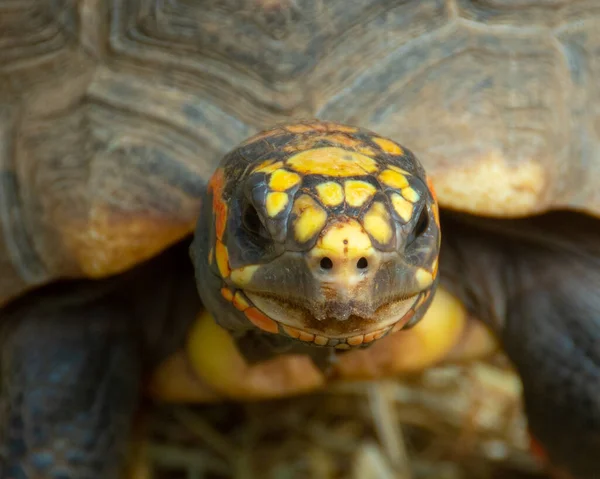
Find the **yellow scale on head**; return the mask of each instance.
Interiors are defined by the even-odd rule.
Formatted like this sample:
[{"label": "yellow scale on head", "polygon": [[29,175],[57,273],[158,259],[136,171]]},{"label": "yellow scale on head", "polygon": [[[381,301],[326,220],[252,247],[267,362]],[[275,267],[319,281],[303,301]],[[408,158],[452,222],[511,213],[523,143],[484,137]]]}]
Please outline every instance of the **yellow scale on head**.
[{"label": "yellow scale on head", "polygon": [[364,227],[367,232],[381,244],[385,244],[389,242],[392,236],[391,220],[387,209],[383,203],[376,201],[372,205],[364,217]]},{"label": "yellow scale on head", "polygon": [[373,137],[372,140],[384,151],[389,154],[394,155],[402,155],[404,152],[400,146],[390,140],[383,138],[377,137]]},{"label": "yellow scale on head", "polygon": [[364,181],[356,180],[348,180],[344,182],[344,190],[347,204],[353,207],[360,207],[375,194],[376,190],[374,186]]},{"label": "yellow scale on head", "polygon": [[390,169],[386,169],[379,175],[379,179],[386,185],[392,188],[397,189],[401,189],[409,187],[409,183],[405,175],[397,171]]},{"label": "yellow scale on head", "polygon": [[289,199],[287,194],[282,192],[271,192],[267,194],[266,201],[266,205],[267,213],[270,217],[274,217],[282,211],[284,210],[288,203]]},{"label": "yellow scale on head", "polygon": [[359,176],[377,172],[378,168],[377,162],[373,159],[363,154],[347,150],[337,147],[322,147],[301,152],[294,155],[287,160],[287,165],[297,172],[305,174],[317,174],[335,177],[340,177]]},{"label": "yellow scale on head", "polygon": [[299,197],[294,203],[293,209],[293,213],[297,215],[294,225],[294,231],[295,237],[298,242],[302,243],[307,241],[321,231],[327,220],[327,213],[313,198],[305,194]]},{"label": "yellow scale on head", "polygon": [[334,181],[328,181],[315,186],[320,200],[327,206],[336,206],[340,204],[344,201],[344,192],[341,185]]},{"label": "yellow scale on head", "polygon": [[[266,204],[267,214],[271,217],[275,217],[282,211],[285,209],[289,202],[289,196],[284,192],[297,185],[301,180],[300,176],[296,173],[291,172],[281,168],[271,171],[269,182],[269,188],[274,191],[269,192],[266,198]],[[268,165],[257,171],[263,172],[267,169],[272,170],[272,165]],[[277,162],[276,165],[281,165],[281,162]]]},{"label": "yellow scale on head", "polygon": [[392,193],[391,198],[392,204],[396,212],[405,222],[409,222],[413,214],[413,207],[412,203],[403,198],[402,196],[396,193]]}]

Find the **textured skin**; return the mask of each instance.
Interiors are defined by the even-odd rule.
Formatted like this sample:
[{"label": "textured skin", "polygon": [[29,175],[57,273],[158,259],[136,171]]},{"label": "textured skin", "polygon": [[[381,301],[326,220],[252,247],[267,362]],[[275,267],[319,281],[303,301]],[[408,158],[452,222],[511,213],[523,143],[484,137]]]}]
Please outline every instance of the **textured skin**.
[{"label": "textured skin", "polygon": [[0,139],[0,303],[25,289],[60,276],[105,276],[149,257],[192,229],[204,184],[222,156],[250,134],[279,122],[312,116],[360,125],[407,144],[421,159],[436,184],[441,204],[493,214],[522,214],[562,205],[600,211],[598,185],[598,118],[600,62],[600,6],[596,0],[511,1],[507,0],[375,0],[304,0],[203,2],[134,0],[4,1],[0,1]]},{"label": "textured skin", "polygon": [[5,428],[2,443],[1,476],[17,479],[44,477],[79,478],[118,477],[125,458],[133,415],[137,407],[140,381],[140,355],[135,340],[127,330],[127,316],[119,304],[111,304],[103,295],[95,301],[78,301],[74,304],[61,304],[56,295],[40,297],[34,306],[24,308],[9,318],[19,322],[8,335],[2,353],[2,383],[4,407],[8,413],[1,418]]},{"label": "textured skin", "polygon": [[85,281],[54,284],[13,302],[0,312],[2,329],[0,427],[0,477],[18,479],[50,478],[55,479],[113,479],[119,477],[127,456],[133,418],[138,407],[143,377],[158,363],[182,344],[188,326],[195,318],[200,306],[193,282],[193,274],[185,245],[178,245],[150,263],[119,277],[93,283]]},{"label": "textured skin", "polygon": [[472,313],[494,328],[523,381],[525,406],[531,432],[536,440],[541,443],[554,467],[568,471],[576,479],[593,479],[598,477],[600,465],[600,301],[597,292],[600,287],[600,226],[595,219],[568,213],[556,213],[517,221],[487,221],[470,218],[442,217],[443,240],[440,270],[443,285],[463,300]]}]

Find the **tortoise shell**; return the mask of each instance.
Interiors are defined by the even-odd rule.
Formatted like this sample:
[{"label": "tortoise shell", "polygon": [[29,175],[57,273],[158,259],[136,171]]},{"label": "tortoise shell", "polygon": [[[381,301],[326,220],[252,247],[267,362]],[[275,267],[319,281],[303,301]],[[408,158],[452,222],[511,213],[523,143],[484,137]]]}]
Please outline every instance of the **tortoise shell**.
[{"label": "tortoise shell", "polygon": [[596,80],[600,74],[600,14],[596,2],[487,0],[376,2],[338,0],[326,3],[315,1],[153,2],[124,0],[112,2],[29,2],[12,6],[2,14],[3,41],[0,46],[0,229],[0,304],[30,288],[60,277],[101,277],[120,272],[152,256],[192,231],[206,184],[221,157],[243,139],[274,124],[312,117],[360,125],[405,144],[419,157],[434,182],[441,205],[481,215],[521,216],[556,208],[571,208],[598,214],[598,116],[592,107],[600,98]]}]

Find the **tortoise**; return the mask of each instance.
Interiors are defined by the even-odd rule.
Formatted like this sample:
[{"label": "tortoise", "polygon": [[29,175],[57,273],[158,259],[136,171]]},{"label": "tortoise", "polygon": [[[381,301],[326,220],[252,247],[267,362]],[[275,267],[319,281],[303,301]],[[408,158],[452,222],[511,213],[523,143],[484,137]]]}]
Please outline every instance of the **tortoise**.
[{"label": "tortoise", "polygon": [[[121,2],[31,2],[2,5],[0,57],[1,207],[0,275],[3,419],[2,475],[12,477],[115,477],[122,463],[142,383],[159,376],[158,385],[180,381],[189,400],[192,387],[180,367],[186,354],[220,376],[213,385],[218,393],[236,396],[287,393],[319,387],[336,366],[351,375],[369,358],[376,362],[410,354],[398,348],[401,327],[417,327],[432,298],[442,298],[442,314],[456,309],[455,301],[494,333],[522,379],[529,426],[559,476],[591,479],[600,469],[600,333],[597,303],[600,196],[597,192],[598,124],[596,112],[600,14],[596,2],[492,1],[319,1]],[[322,247],[329,226],[342,218],[333,200],[347,181],[362,182],[371,209],[344,209],[345,227],[374,248],[344,264],[366,271],[339,276],[338,284],[385,270],[384,255],[403,255],[410,234],[428,243],[401,269],[402,281],[387,283],[402,321],[364,330],[365,305],[333,288],[326,288],[333,301],[321,311],[309,300],[306,274],[282,264],[261,277],[277,295],[248,296],[249,283],[276,257],[310,257],[300,240],[269,246],[267,235],[284,236],[282,217],[296,219],[308,208],[314,247]],[[279,391],[261,392],[261,384],[235,390],[223,375],[230,332],[244,356],[281,381]],[[250,304],[256,299],[280,320],[284,315],[272,298],[292,295],[297,310],[311,310],[310,327],[279,323]],[[341,256],[321,255],[313,270],[324,276],[336,271]],[[270,185],[276,171],[291,190],[306,182],[313,194],[301,195]],[[240,231],[252,231],[264,241],[229,250],[231,241],[242,241]],[[311,160],[321,148],[334,148],[337,155]],[[435,275],[438,232],[442,232],[439,274]],[[245,285],[241,292],[230,285],[234,270]],[[195,319],[204,306],[225,329],[203,316]],[[376,225],[366,234],[364,216],[370,212]],[[242,208],[242,199],[254,201],[257,215]],[[343,173],[360,165],[371,175]],[[433,184],[441,208],[438,227]],[[265,213],[282,208],[265,226]],[[331,164],[350,163],[334,175]],[[191,234],[194,269],[187,252]],[[387,170],[397,183],[379,178]],[[362,291],[363,298],[376,298],[371,290]],[[319,196],[317,186],[332,190]],[[349,336],[344,325],[357,327]],[[300,123],[304,117],[322,121]]]}]

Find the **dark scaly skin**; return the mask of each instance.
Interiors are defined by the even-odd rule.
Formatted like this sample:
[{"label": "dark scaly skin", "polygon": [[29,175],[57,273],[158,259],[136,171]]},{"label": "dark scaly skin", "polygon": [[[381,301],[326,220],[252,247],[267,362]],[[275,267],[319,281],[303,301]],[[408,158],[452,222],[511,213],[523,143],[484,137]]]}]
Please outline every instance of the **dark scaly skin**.
[{"label": "dark scaly skin", "polygon": [[144,375],[183,343],[187,327],[195,317],[200,307],[193,280],[193,273],[186,253],[187,245],[178,245],[159,257],[121,276],[101,281],[79,281],[52,285],[15,301],[0,312],[2,328],[2,403],[0,422],[0,477],[18,479],[114,479],[120,476],[127,458],[133,419],[138,407]]},{"label": "dark scaly skin", "polygon": [[581,479],[594,479],[600,477],[600,291],[600,223],[595,219],[572,213],[561,212],[519,220],[486,220],[466,216],[442,215],[442,226],[444,234],[440,267],[442,284],[459,297],[473,314],[491,326],[501,340],[504,349],[514,364],[523,382],[525,406],[531,432],[536,442],[540,443],[557,476]]}]

